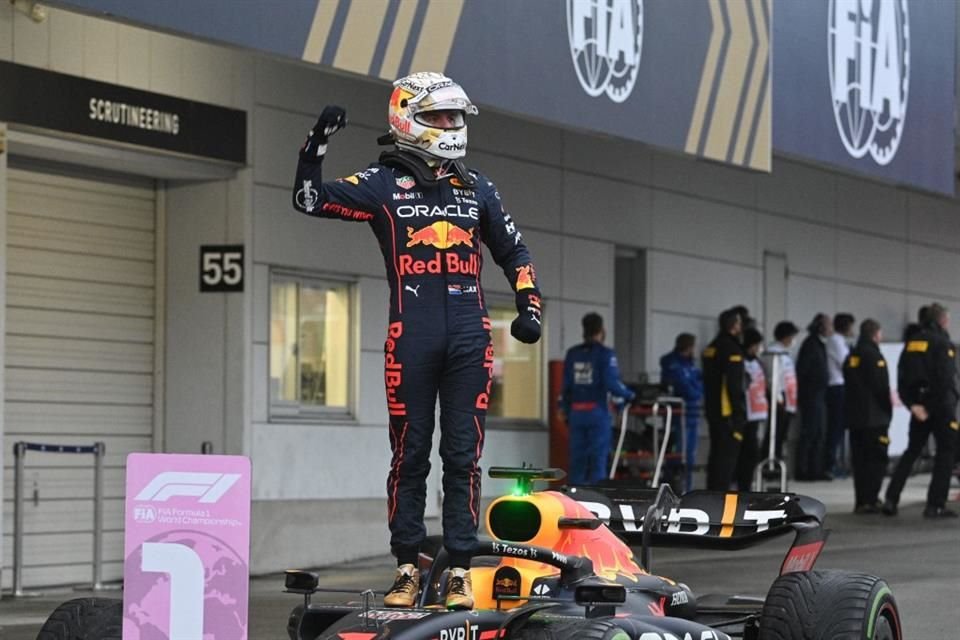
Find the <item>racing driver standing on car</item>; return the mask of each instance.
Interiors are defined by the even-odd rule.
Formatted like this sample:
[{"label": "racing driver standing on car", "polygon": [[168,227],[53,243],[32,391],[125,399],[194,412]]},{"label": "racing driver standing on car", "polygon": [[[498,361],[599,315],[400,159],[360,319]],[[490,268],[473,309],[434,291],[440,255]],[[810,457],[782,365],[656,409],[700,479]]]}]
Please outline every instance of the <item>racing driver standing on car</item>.
[{"label": "racing driver standing on car", "polygon": [[479,464],[494,369],[491,327],[480,282],[482,260],[481,245],[486,244],[514,290],[518,315],[511,325],[511,334],[522,343],[535,343],[541,336],[541,300],[530,255],[493,182],[462,164],[467,145],[466,116],[478,113],[461,87],[440,73],[418,73],[396,80],[388,108],[389,134],[380,141],[396,145],[366,169],[336,181],[322,182],[322,168],[329,137],[347,124],[346,112],[339,106],[326,106],[302,147],[293,191],[295,208],[307,215],[368,223],[379,241],[390,289],[389,322],[385,347],[385,379],[392,461],[387,480],[387,505],[392,551],[399,565],[394,584],[384,598],[385,606],[414,606],[419,589],[418,554],[426,535],[424,513],[436,403],[439,396],[444,501],[442,511],[443,540],[451,562],[445,605],[452,608],[473,608],[469,567],[478,529],[481,474]]}]

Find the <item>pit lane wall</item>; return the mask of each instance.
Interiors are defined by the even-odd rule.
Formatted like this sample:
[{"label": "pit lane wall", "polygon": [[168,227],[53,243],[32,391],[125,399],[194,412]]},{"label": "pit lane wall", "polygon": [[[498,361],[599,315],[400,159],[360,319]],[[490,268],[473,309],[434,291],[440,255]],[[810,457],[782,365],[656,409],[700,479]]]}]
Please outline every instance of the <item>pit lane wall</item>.
[{"label": "pit lane wall", "polygon": [[[54,9],[38,24],[3,2],[0,6],[0,59],[240,109],[248,113],[248,164],[226,179],[165,180],[160,185],[165,237],[157,250],[166,258],[162,353],[156,355],[164,385],[152,408],[161,416],[154,437],[157,450],[196,452],[205,439],[214,442],[215,450],[250,455],[254,471],[253,571],[267,572],[293,565],[322,565],[386,551],[384,483],[389,460],[382,382],[382,356],[387,288],[375,240],[364,225],[317,221],[293,212],[288,201],[297,150],[318,109],[331,102],[348,106],[352,125],[332,141],[327,175],[339,177],[366,165],[379,152],[372,141],[384,128],[388,84],[336,74],[314,67]],[[955,200],[777,157],[768,176],[656,150],[639,143],[577,132],[506,116],[481,104],[481,115],[471,126],[470,162],[495,180],[534,254],[544,289],[546,314],[544,362],[558,358],[580,338],[580,317],[589,310],[605,314],[613,345],[612,319],[623,305],[614,298],[614,264],[617,248],[639,249],[646,264],[646,301],[635,331],[644,342],[648,372],[681,330],[709,340],[718,310],[741,302],[758,314],[764,305],[764,254],[783,254],[789,267],[783,316],[804,325],[816,311],[848,310],[860,317],[873,316],[895,335],[920,304],[935,299],[960,305],[960,209]],[[358,314],[351,414],[346,420],[293,421],[269,418],[269,272],[275,268],[354,281]],[[199,245],[245,244],[246,278],[243,293],[201,294],[197,289]],[[483,465],[546,462],[546,428],[506,424],[490,425]],[[12,476],[4,474],[4,567],[9,567]],[[0,430],[6,468],[11,468],[10,444],[26,432],[5,416]],[[491,266],[483,278],[490,294],[509,292],[500,272]],[[439,461],[435,460],[427,505],[436,526]],[[43,542],[47,554],[73,542],[53,537]],[[111,486],[122,487],[122,467],[113,463]],[[487,480],[483,496],[492,497],[503,485]],[[107,529],[120,533],[119,511]],[[83,523],[62,522],[59,527],[83,529]],[[130,450],[113,450],[118,461]]]}]

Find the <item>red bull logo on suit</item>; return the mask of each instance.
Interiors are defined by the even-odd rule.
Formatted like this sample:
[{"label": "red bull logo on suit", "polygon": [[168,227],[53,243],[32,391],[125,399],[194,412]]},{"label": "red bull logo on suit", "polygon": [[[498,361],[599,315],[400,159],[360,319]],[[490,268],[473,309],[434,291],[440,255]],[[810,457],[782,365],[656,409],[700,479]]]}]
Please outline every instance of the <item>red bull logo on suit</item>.
[{"label": "red bull logo on suit", "polygon": [[444,272],[443,266],[446,265],[445,273],[478,276],[480,269],[480,260],[477,254],[471,254],[468,259],[462,259],[453,253],[442,254],[438,251],[433,258],[427,260],[417,259],[409,255],[400,255],[398,261],[400,276],[430,274],[439,274]]},{"label": "red bull logo on suit", "polygon": [[465,230],[446,221],[439,221],[416,231],[411,227],[407,227],[407,233],[409,240],[406,245],[408,248],[419,244],[433,246],[439,249],[446,249],[453,246],[462,245],[473,246],[473,229]]}]

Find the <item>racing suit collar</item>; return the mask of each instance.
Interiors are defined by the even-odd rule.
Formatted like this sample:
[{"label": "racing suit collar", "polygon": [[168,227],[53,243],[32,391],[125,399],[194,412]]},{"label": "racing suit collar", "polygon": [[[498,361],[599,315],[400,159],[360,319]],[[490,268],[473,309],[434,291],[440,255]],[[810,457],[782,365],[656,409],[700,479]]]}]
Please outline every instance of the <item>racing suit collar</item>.
[{"label": "racing suit collar", "polygon": [[[397,149],[392,151],[385,151],[381,153],[379,160],[381,164],[402,169],[412,173],[417,183],[424,185],[433,185],[438,182],[438,178],[433,170],[422,157],[407,150]],[[450,161],[447,167],[447,173],[455,175],[466,187],[474,187],[477,181],[460,161]]]}]

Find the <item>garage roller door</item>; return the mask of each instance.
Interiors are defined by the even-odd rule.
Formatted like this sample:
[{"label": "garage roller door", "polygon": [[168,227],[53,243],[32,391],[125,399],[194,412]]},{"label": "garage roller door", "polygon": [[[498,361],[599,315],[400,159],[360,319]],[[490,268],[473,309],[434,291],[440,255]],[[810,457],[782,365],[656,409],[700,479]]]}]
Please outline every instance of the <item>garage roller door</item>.
[{"label": "garage roller door", "polygon": [[[5,442],[4,513],[4,587],[8,587],[12,577],[13,475],[12,443],[19,440],[82,445],[105,441],[104,580],[117,579],[122,573],[123,463],[129,451],[151,451],[153,428],[155,301],[155,193],[153,185],[91,175],[54,173],[12,168],[8,171]],[[24,587],[85,582],[91,579],[93,534],[93,456],[58,455],[29,452],[27,456],[24,559]]]}]

